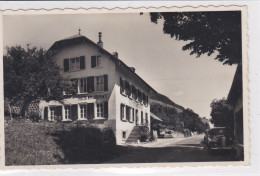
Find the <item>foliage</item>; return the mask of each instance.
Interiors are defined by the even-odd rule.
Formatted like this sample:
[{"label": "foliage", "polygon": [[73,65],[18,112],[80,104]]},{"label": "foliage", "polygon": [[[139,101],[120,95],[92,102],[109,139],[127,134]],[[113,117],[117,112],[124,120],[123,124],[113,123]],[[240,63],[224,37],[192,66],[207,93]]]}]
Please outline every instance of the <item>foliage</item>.
[{"label": "foliage", "polygon": [[39,123],[34,123],[30,120],[24,119],[13,119],[5,123],[5,152],[6,165],[48,165],[59,164],[100,163],[112,158],[118,154],[118,149],[115,142],[115,136],[113,130],[109,128],[106,128],[102,130],[98,128],[90,126],[85,126],[84,123],[80,124],[39,121]]},{"label": "foliage", "polygon": [[189,42],[181,49],[186,50],[191,50],[190,54],[196,54],[199,58],[202,54],[206,54],[209,56],[216,51],[218,53],[215,59],[218,60],[224,64],[232,65],[233,64],[241,63],[242,58],[241,47],[241,11],[225,11],[221,12],[172,12],[150,13],[150,18],[152,22],[157,24],[159,18],[164,20],[163,32],[166,34],[170,34],[171,37],[175,37],[176,40],[181,40]]},{"label": "foliage", "polygon": [[140,140],[141,142],[145,142],[148,138],[149,139],[150,134],[149,131],[149,127],[147,126],[140,126],[139,130]]},{"label": "foliage", "polygon": [[60,75],[60,69],[56,64],[54,60],[55,53],[47,52],[41,48],[31,47],[28,45],[26,49],[22,48],[21,46],[7,47],[6,49],[6,53],[3,58],[4,68],[4,88],[5,92],[4,94],[5,98],[9,98],[11,100],[11,104],[14,104],[18,102],[22,102],[21,116],[25,116],[25,112],[29,105],[33,100],[39,99],[48,101],[51,100],[62,100],[63,88],[66,87],[70,87],[70,84],[68,80],[64,80]]},{"label": "foliage", "polygon": [[188,129],[193,132],[198,131],[196,132],[201,133],[205,131],[205,130],[209,128],[209,124],[206,122],[207,123],[202,122],[202,120],[199,116],[199,115],[194,112],[190,109],[186,109],[182,111],[184,112],[178,113],[174,108],[170,107],[166,107],[158,104],[152,103],[151,106],[151,112],[158,116],[159,117],[163,120],[163,122],[153,121],[152,119],[152,127],[153,129],[158,131],[159,133],[159,129],[163,129],[166,128],[171,129],[178,132],[184,132],[184,129]]},{"label": "foliage", "polygon": [[227,133],[231,134],[229,135],[233,134],[233,122],[234,124],[233,117],[233,112],[232,108],[228,105],[226,98],[221,98],[223,99],[214,99],[211,103],[210,108],[211,106],[211,112],[210,114],[212,118],[211,119],[211,123],[215,125],[213,126],[220,127],[226,127],[227,129]]},{"label": "foliage", "polygon": [[41,117],[39,113],[40,112],[35,112],[31,111],[33,112],[28,112],[26,115],[26,117],[32,121],[33,122],[39,122],[40,119],[41,121]]}]

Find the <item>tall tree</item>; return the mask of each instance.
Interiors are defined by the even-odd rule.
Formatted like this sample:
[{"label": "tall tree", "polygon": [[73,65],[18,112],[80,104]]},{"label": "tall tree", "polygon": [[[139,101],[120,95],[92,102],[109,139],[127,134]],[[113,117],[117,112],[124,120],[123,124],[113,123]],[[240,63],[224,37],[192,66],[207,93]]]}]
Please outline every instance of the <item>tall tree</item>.
[{"label": "tall tree", "polygon": [[226,98],[221,98],[223,99],[214,99],[211,104],[210,106],[211,108],[211,112],[210,114],[212,118],[210,120],[212,124],[217,127],[226,127],[228,132],[233,134],[233,122],[234,124],[233,117],[233,112],[232,108],[228,105]]},{"label": "tall tree", "polygon": [[25,112],[29,105],[33,100],[62,100],[64,87],[72,87],[70,81],[63,79],[60,74],[60,69],[56,64],[54,58],[55,53],[47,52],[41,48],[31,47],[28,45],[26,49],[22,48],[21,46],[9,47],[6,48],[6,53],[3,58],[4,68],[4,96],[11,100],[10,104],[14,104],[20,102],[21,106],[21,115],[24,116]]},{"label": "tall tree", "polygon": [[232,65],[233,64],[241,63],[242,58],[241,29],[241,11],[224,11],[220,12],[172,12],[150,13],[150,18],[153,23],[157,23],[160,18],[164,20],[163,32],[178,40],[188,41],[188,43],[182,47],[183,50],[191,50],[190,54],[196,54],[199,58],[202,54],[206,54],[209,56],[215,52],[217,52],[216,60],[218,60],[224,64]]}]

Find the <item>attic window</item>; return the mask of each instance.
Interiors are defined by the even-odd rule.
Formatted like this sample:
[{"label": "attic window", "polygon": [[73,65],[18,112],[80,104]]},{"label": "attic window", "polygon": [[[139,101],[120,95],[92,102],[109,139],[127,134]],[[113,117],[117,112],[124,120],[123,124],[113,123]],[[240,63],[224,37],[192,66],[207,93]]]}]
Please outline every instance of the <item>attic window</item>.
[{"label": "attic window", "polygon": [[81,56],[79,57],[67,59],[64,59],[64,72],[73,71],[75,71],[85,69],[85,56]]}]

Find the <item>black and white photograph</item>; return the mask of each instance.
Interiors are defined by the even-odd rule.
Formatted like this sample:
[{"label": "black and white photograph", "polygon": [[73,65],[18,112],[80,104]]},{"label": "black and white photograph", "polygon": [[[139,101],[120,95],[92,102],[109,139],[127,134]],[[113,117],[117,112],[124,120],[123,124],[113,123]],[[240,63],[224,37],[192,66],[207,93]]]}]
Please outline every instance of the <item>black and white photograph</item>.
[{"label": "black and white photograph", "polygon": [[121,13],[87,13],[59,14],[49,13],[3,15],[3,55],[4,127],[4,166],[78,165],[109,164],[170,163],[218,163],[230,162],[243,164],[248,158],[245,148],[248,144],[248,122],[247,72],[245,10],[239,7],[231,9],[180,11],[138,10]]}]

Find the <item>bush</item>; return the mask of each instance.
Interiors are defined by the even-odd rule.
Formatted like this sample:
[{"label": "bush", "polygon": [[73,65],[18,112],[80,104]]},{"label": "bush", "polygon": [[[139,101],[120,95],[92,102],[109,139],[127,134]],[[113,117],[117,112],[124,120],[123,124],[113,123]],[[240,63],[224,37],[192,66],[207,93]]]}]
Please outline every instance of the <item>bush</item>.
[{"label": "bush", "polygon": [[150,134],[149,131],[149,127],[147,126],[141,126],[139,129],[140,141],[143,142],[144,142],[148,139],[149,139]]},{"label": "bush", "polygon": [[40,119],[41,121],[41,117],[39,113],[37,112],[30,111],[32,112],[28,112],[26,115],[26,118],[30,119],[32,122],[39,122]]},{"label": "bush", "polygon": [[54,122],[39,121],[39,123],[34,123],[28,119],[14,119],[11,121],[7,121],[5,125],[5,139],[6,165],[25,165],[70,164],[101,163],[114,157],[118,151],[117,150],[115,136],[113,130],[109,128],[105,128],[102,130],[96,127],[88,126],[86,122],[79,122],[79,124],[72,123]]}]

